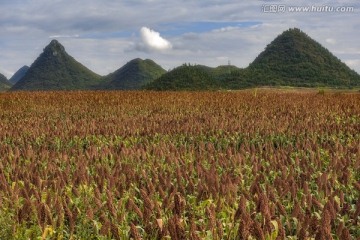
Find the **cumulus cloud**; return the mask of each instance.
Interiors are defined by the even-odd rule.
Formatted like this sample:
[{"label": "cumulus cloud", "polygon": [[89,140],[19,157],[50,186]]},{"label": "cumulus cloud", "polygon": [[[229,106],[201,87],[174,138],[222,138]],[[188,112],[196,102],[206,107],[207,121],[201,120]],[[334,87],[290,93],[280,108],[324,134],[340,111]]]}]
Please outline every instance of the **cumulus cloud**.
[{"label": "cumulus cloud", "polygon": [[172,44],[167,40],[164,38],[160,36],[160,33],[146,27],[142,27],[140,30],[141,40],[142,38],[142,44],[140,45],[140,49],[145,47],[145,49],[159,51],[168,50],[172,48]]}]

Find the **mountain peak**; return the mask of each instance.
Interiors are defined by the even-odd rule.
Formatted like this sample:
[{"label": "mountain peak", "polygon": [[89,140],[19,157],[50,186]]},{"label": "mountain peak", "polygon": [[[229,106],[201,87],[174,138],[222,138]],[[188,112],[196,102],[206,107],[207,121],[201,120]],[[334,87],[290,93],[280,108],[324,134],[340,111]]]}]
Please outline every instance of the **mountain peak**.
[{"label": "mountain peak", "polygon": [[286,37],[291,39],[302,40],[308,39],[309,40],[314,41],[314,40],[310,38],[307,34],[300,29],[298,28],[291,28],[281,33],[276,39],[282,38],[286,38]]},{"label": "mountain peak", "polygon": [[140,58],[136,58],[129,61],[130,62],[140,62],[144,61],[144,60]]},{"label": "mountain peak", "polygon": [[[262,73],[261,84],[277,83],[281,85],[312,86],[347,86],[356,85],[358,81],[358,75],[331,53],[331,52],[298,28],[292,28],[285,31],[276,37],[254,61],[249,65],[249,69],[254,72]],[[255,77],[260,79],[260,76]]]},{"label": "mountain peak", "polygon": [[6,76],[0,73],[0,80],[7,80],[7,78],[5,77]]},{"label": "mountain peak", "polygon": [[106,81],[108,84],[107,88],[113,89],[128,90],[140,89],[142,87],[146,84],[163,75],[166,71],[152,60],[148,59],[135,58],[127,63],[122,67],[114,72],[105,77]]},{"label": "mountain peak", "polygon": [[26,66],[21,67],[9,80],[12,84],[16,84],[22,77],[24,77],[29,68],[29,67],[25,65]]},{"label": "mountain peak", "polygon": [[44,53],[48,53],[56,57],[57,56],[60,54],[65,53],[66,53],[64,46],[60,44],[57,40],[53,39],[44,49]]},{"label": "mountain peak", "polygon": [[212,68],[201,65],[190,65],[184,64],[164,74],[160,77],[149,83],[145,85],[145,89],[152,90],[169,90],[173,91],[178,90],[210,90],[217,89],[219,86],[215,76],[216,74],[214,73]]},{"label": "mountain peak", "polygon": [[11,86],[10,82],[9,82],[5,76],[0,73],[0,92],[3,91],[4,91],[8,90]]},{"label": "mountain peak", "polygon": [[304,32],[297,28],[290,28],[279,35],[269,44],[267,46],[263,52],[259,54],[259,55],[250,66],[265,65],[269,67],[273,65],[276,66],[292,63],[293,64],[297,64],[307,62],[317,62],[319,55],[322,56],[326,55],[327,59],[332,57],[329,51],[323,47],[317,42],[311,38]]},{"label": "mountain peak", "polygon": [[94,73],[78,62],[66,52],[64,47],[56,40],[52,40],[44,49],[43,53],[39,56],[31,66],[23,77],[13,86],[12,90],[70,90],[93,89],[99,84],[101,80],[100,76]]},{"label": "mountain peak", "polygon": [[53,46],[54,47],[58,46],[62,46],[58,40],[54,39],[49,43],[48,47],[49,46]]},{"label": "mountain peak", "polygon": [[300,29],[295,27],[294,28],[290,28],[284,32],[298,33],[302,33],[304,32]]}]

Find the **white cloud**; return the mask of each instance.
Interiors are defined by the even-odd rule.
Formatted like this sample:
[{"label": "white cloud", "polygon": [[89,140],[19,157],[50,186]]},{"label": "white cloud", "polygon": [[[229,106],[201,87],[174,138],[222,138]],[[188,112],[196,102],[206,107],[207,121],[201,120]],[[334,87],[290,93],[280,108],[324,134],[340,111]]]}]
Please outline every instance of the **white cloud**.
[{"label": "white cloud", "polygon": [[335,39],[331,38],[327,38],[325,41],[330,44],[336,44],[337,42]]},{"label": "white cloud", "polygon": [[172,44],[167,40],[164,38],[160,36],[160,33],[146,27],[143,27],[140,29],[140,33],[142,41],[145,46],[148,50],[158,50],[162,51],[164,50],[168,50],[172,48]]},{"label": "white cloud", "polygon": [[213,32],[220,32],[218,33],[223,32],[227,32],[237,30],[241,29],[239,28],[241,27],[227,26],[229,27],[225,27],[218,29],[213,30]]},{"label": "white cloud", "polygon": [[76,38],[81,37],[77,34],[73,35],[53,35],[49,36],[50,39],[57,38]]}]

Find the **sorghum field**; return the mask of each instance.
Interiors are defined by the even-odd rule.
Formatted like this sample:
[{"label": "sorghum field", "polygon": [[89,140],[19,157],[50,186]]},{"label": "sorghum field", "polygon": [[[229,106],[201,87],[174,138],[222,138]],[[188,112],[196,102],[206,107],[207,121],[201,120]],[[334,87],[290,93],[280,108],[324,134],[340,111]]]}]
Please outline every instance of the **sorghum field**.
[{"label": "sorghum field", "polygon": [[0,97],[0,239],[216,239],[360,239],[360,93],[285,92],[268,90],[235,92],[170,93],[166,92],[57,92],[3,93]]}]

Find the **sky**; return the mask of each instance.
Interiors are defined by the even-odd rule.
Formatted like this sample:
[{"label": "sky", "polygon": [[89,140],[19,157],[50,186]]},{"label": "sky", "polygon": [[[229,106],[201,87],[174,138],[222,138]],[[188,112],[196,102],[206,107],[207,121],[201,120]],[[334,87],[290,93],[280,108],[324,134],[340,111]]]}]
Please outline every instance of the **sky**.
[{"label": "sky", "polygon": [[328,49],[351,68],[360,73],[360,2],[356,0],[323,0],[313,3],[303,0],[251,0],[247,1],[233,0],[184,0],[180,1],[174,0],[0,0],[0,72],[9,78],[23,65],[31,65],[52,39],[57,39],[74,58],[98,74],[106,75],[116,70],[134,58],[152,59],[168,70],[185,63],[209,65],[213,67],[230,64],[246,68],[264,48],[277,36],[289,28],[299,28]]}]

